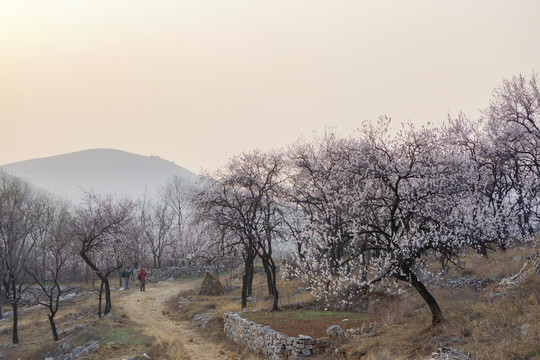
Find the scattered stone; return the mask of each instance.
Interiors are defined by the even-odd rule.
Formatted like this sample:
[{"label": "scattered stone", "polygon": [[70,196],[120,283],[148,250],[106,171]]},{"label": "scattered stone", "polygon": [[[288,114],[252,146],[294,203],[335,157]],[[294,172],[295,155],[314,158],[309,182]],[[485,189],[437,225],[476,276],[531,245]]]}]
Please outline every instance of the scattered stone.
[{"label": "scattered stone", "polygon": [[293,292],[294,295],[297,295],[305,291],[305,288],[303,287],[297,287]]},{"label": "scattered stone", "polygon": [[70,344],[67,342],[63,342],[65,343],[62,343],[59,347],[60,350],[64,353],[68,352],[71,348]]},{"label": "scattered stone", "polygon": [[3,314],[2,315],[2,319],[6,319],[12,316],[13,314],[13,312],[11,311],[9,311]]},{"label": "scattered stone", "polygon": [[431,356],[425,359],[426,360],[471,360],[471,359],[468,354],[466,354],[456,349],[446,347],[446,348],[439,349],[435,352],[430,355]]},{"label": "scattered stone", "polygon": [[80,295],[82,294],[70,293],[64,296],[61,296],[59,299],[59,301],[62,301],[78,297],[82,296]]},{"label": "scattered stone", "polygon": [[204,313],[194,314],[191,321],[200,323],[200,326],[204,329],[205,329],[208,322],[212,317],[213,316],[213,312],[207,312],[209,313]]},{"label": "scattered stone", "polygon": [[326,332],[329,337],[332,338],[345,336],[345,333],[342,328],[338,325],[333,325],[328,328],[327,328]]},{"label": "scattered stone", "polygon": [[529,324],[525,324],[520,327],[521,333],[522,337],[523,336],[527,335],[529,328],[530,330],[530,326]]},{"label": "scattered stone", "polygon": [[520,283],[524,280],[534,275],[540,275],[540,251],[536,251],[532,256],[530,256],[524,264],[521,270],[516,274],[512,276],[504,278],[500,282],[491,292],[491,296],[495,294],[504,292],[507,288],[513,287]]},{"label": "scattered stone", "polygon": [[209,271],[205,271],[204,278],[200,290],[199,295],[217,296],[224,294],[224,289],[222,285],[218,279],[212,275]]},{"label": "scattered stone", "polygon": [[99,341],[94,341],[81,346],[76,347],[69,355],[69,359],[78,359],[84,356],[87,356],[95,352],[96,352],[99,347]]},{"label": "scattered stone", "polygon": [[73,328],[72,334],[75,335],[79,333],[88,327],[89,327],[89,325],[88,323],[85,323],[77,325]]}]

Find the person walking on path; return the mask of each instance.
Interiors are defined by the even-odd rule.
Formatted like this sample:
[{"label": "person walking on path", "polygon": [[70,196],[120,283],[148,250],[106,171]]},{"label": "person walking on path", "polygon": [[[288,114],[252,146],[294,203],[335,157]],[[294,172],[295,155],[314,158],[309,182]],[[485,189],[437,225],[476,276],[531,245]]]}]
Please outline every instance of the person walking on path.
[{"label": "person walking on path", "polygon": [[147,273],[144,267],[139,271],[138,278],[140,281],[140,291],[145,291],[145,285]]},{"label": "person walking on path", "polygon": [[129,288],[129,280],[132,273],[132,268],[131,270],[130,266],[127,266],[123,273],[124,281],[124,290],[128,290]]}]

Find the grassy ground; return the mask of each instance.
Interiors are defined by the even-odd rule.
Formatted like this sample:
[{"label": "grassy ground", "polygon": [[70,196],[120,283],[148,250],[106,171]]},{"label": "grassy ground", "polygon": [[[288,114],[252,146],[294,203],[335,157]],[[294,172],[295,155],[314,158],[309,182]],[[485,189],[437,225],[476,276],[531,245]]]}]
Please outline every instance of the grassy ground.
[{"label": "grassy ground", "polygon": [[248,320],[258,323],[268,325],[273,329],[293,337],[297,337],[301,334],[310,336],[314,338],[326,337],[326,329],[333,324],[338,324],[343,329],[353,329],[360,328],[367,322],[367,316],[360,313],[341,312],[331,311],[309,310],[287,310],[279,312],[266,312],[244,313],[241,315]]},{"label": "grassy ground", "polygon": [[[89,326],[71,337],[70,344],[71,349],[90,342],[99,341],[100,347],[96,353],[85,358],[99,360],[111,359],[129,352],[140,352],[153,346],[153,339],[145,335],[140,331],[133,328],[132,324],[125,314],[117,310],[113,318],[105,317],[98,319],[96,315],[97,301],[94,295],[86,295],[63,302],[55,319],[56,324],[59,332],[68,329],[72,331],[76,325],[88,324]],[[21,312],[19,319],[19,337],[20,343],[16,346],[11,345],[12,323],[12,318],[5,319],[0,324],[0,343],[2,347],[0,351],[8,359],[34,360],[43,358],[55,349],[56,345],[53,341],[51,329],[47,317],[47,311],[42,307],[35,307],[30,310]],[[88,287],[82,284],[77,284],[83,289]],[[61,340],[66,335],[60,334]]]},{"label": "grassy ground", "polygon": [[[307,291],[294,291],[305,285],[297,281],[281,282],[278,286],[281,296],[280,306],[286,309],[297,303],[308,304],[309,310],[289,310],[273,313],[269,311],[272,299],[268,296],[264,276],[256,276],[253,296],[258,300],[248,304],[248,310],[261,310],[254,313],[244,314],[245,318],[270,326],[291,336],[306,335],[323,336],[327,327],[337,324],[344,328],[350,328],[373,324],[380,324],[376,331],[362,336],[353,336],[336,346],[338,351],[324,357],[346,359],[422,359],[438,349],[448,346],[470,354],[471,358],[480,360],[505,359],[540,359],[540,281],[537,276],[505,292],[503,296],[493,298],[489,296],[490,290],[504,277],[517,273],[527,258],[536,249],[527,247],[509,249],[505,252],[490,253],[487,258],[466,254],[460,268],[454,267],[447,272],[446,278],[492,279],[491,285],[479,291],[466,287],[455,289],[434,285],[427,285],[443,310],[446,321],[438,326],[432,328],[430,311],[417,292],[406,284],[399,284],[402,294],[398,296],[389,296],[382,293],[370,295],[367,313],[320,312],[314,309],[314,300]],[[240,311],[239,289],[219,297],[209,297],[199,296],[194,292],[180,294],[171,301],[171,315],[184,319],[190,319],[194,314],[213,311],[214,317],[208,331],[218,341],[227,346],[223,337],[221,315],[227,311]],[[180,307],[176,306],[181,298],[192,300]]]},{"label": "grassy ground", "polygon": [[[245,316],[292,336],[303,334],[315,337],[322,336],[327,327],[337,324],[344,328],[360,327],[364,325],[380,324],[375,330],[362,336],[352,336],[336,344],[336,348],[321,358],[378,360],[393,359],[422,359],[439,348],[448,346],[470,354],[472,359],[540,359],[540,281],[537,275],[518,286],[508,289],[502,296],[490,297],[490,291],[503,277],[517,273],[527,258],[536,249],[528,247],[489,254],[488,259],[467,253],[460,268],[451,268],[445,276],[449,278],[493,279],[491,285],[479,291],[468,288],[452,289],[435,285],[427,285],[443,310],[446,321],[437,327],[430,326],[431,316],[426,304],[414,290],[405,284],[401,284],[401,296],[390,296],[382,292],[374,292],[367,300],[367,311],[363,313],[319,311],[311,294],[302,288],[306,286],[297,280],[279,283],[281,312],[269,312],[273,300],[268,294],[264,275],[256,275],[253,294],[256,301],[248,303],[248,310],[260,310]],[[89,323],[92,327],[72,339],[72,346],[98,340],[101,345],[98,351],[86,359],[124,359],[126,354],[147,353],[151,359],[181,359],[182,349],[174,342],[164,340],[157,342],[133,323],[121,308],[115,307],[115,317],[96,319],[97,302],[94,295],[67,300],[56,318],[59,330],[73,329],[76,324]],[[230,292],[218,297],[199,296],[197,290],[183,291],[168,299],[161,313],[176,321],[185,323],[191,321],[194,314],[213,312],[213,316],[204,331],[193,323],[193,334],[202,334],[225,351],[233,353],[231,359],[253,360],[258,357],[224,339],[222,313],[229,311],[240,311],[240,280],[236,279]],[[13,348],[7,347],[11,342],[11,319],[0,322],[0,352],[8,359],[41,359],[54,347],[45,309],[37,308],[21,313],[19,327],[20,346]],[[113,296],[126,296],[118,293]]]}]

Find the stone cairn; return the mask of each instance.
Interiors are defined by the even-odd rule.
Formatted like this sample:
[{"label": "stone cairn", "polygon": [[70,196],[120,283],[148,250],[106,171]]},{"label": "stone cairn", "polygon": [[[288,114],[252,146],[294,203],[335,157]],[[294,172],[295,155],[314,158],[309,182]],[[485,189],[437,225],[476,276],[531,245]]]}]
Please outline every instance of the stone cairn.
[{"label": "stone cairn", "polygon": [[218,279],[212,275],[209,271],[205,271],[204,278],[200,290],[199,295],[216,296],[222,295],[224,292],[224,288]]}]

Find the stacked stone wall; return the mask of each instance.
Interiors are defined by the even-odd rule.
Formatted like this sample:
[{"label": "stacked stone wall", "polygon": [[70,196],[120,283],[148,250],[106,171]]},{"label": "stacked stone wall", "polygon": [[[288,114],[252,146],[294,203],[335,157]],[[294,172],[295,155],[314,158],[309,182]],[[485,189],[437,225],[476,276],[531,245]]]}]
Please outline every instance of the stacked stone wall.
[{"label": "stacked stone wall", "polygon": [[[191,277],[203,277],[206,271],[208,271],[215,276],[217,272],[224,277],[225,268],[222,266],[219,267],[215,266],[211,266],[195,265],[193,266],[176,267],[172,267],[157,269],[147,269],[147,282],[154,282],[163,281],[171,279]],[[135,277],[138,272],[138,268],[135,274]]]},{"label": "stacked stone wall", "polygon": [[273,360],[290,359],[301,359],[310,357],[321,354],[329,347],[330,343],[329,338],[322,338],[314,339],[308,336],[291,337],[272,329],[268,326],[261,325],[243,318],[236,313],[229,312],[224,314],[224,332],[227,338],[239,345],[245,346],[251,350]]}]

